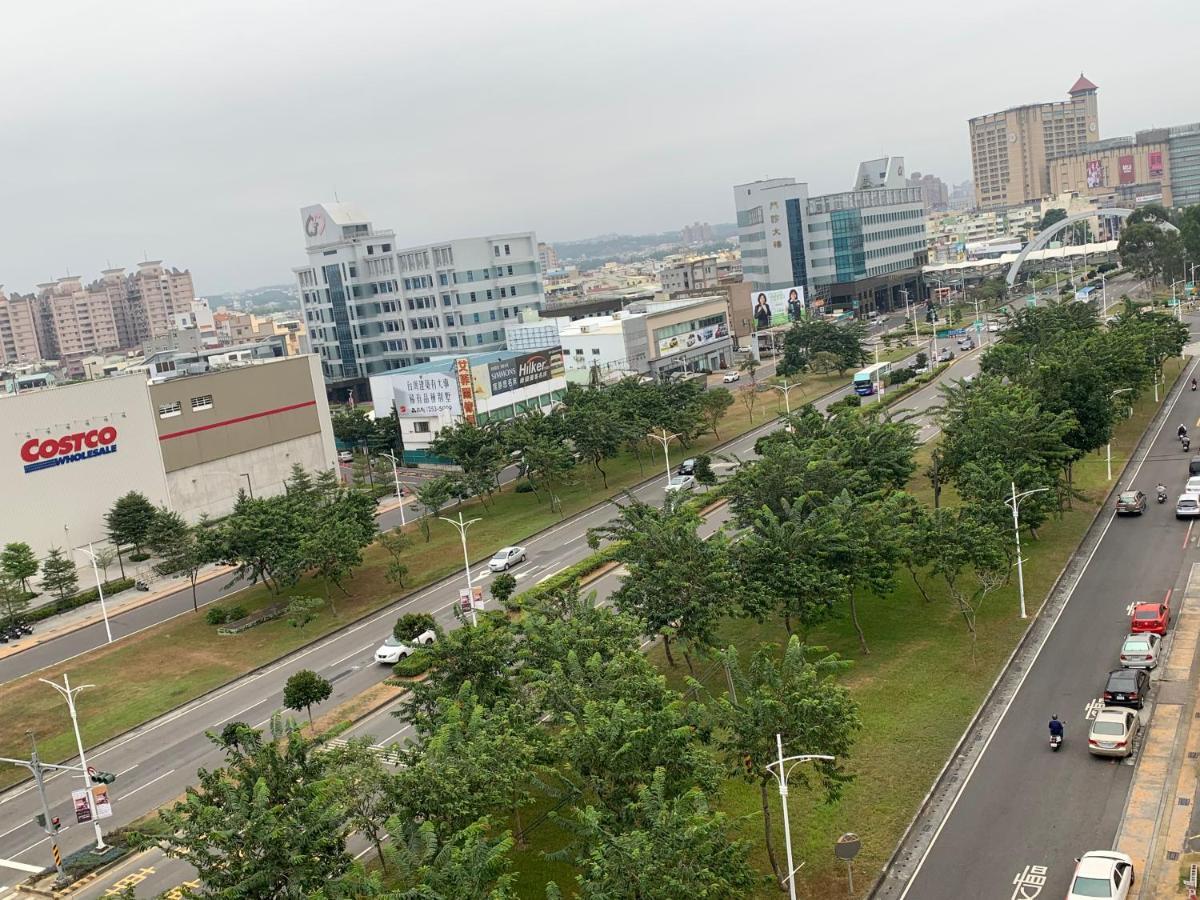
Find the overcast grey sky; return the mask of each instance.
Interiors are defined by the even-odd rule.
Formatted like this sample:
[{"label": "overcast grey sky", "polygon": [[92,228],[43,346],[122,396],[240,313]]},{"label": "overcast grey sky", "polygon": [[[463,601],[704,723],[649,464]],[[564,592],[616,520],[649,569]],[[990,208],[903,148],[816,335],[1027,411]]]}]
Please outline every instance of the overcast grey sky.
[{"label": "overcast grey sky", "polygon": [[15,292],[69,272],[92,277],[108,262],[131,265],[146,255],[192,269],[199,292],[211,292],[291,280],[290,268],[305,261],[298,207],[334,197],[356,202],[404,244],[531,228],[544,240],[565,240],[603,233],[667,230],[694,220],[732,221],[732,184],[761,177],[795,176],[818,192],[848,188],[859,160],[883,154],[903,154],[909,168],[956,181],[969,177],[966,118],[1012,105],[1063,97],[1081,69],[1099,86],[1101,136],[1200,119],[1200,82],[1192,49],[1200,35],[1198,0],[970,3],[938,0],[819,2],[593,0],[589,2],[309,2],[305,0],[180,0],[30,3],[6,0],[0,58],[0,283]]}]

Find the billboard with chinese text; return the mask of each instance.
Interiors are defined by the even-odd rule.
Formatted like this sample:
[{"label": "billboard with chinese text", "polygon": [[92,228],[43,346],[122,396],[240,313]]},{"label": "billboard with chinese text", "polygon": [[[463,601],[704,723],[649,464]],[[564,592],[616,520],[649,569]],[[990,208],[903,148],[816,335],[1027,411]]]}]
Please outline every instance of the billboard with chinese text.
[{"label": "billboard with chinese text", "polygon": [[399,416],[421,416],[436,417],[445,414],[456,416],[462,412],[459,389],[454,377],[450,374],[425,372],[408,374],[401,370],[393,373],[370,377],[374,411],[377,418],[385,418],[391,415],[393,406]]},{"label": "billboard with chinese text", "polygon": [[555,347],[530,352],[511,358],[488,363],[488,381],[491,396],[542,383],[552,379],[566,377],[561,347]]},{"label": "billboard with chinese text", "polygon": [[1118,158],[1119,179],[1119,183],[1123,185],[1134,183],[1135,179],[1134,155],[1123,155]]},{"label": "billboard with chinese text", "polygon": [[1152,151],[1148,153],[1149,172],[1150,178],[1160,178],[1164,174],[1163,157],[1162,151]]}]

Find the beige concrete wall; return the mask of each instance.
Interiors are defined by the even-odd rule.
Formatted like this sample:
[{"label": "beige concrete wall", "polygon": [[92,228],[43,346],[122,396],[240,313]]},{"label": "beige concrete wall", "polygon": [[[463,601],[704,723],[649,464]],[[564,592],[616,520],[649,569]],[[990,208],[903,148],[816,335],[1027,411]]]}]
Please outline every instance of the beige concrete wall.
[{"label": "beige concrete wall", "polygon": [[[1076,192],[1082,196],[1103,197],[1139,186],[1146,187],[1152,185],[1163,193],[1162,205],[1169,208],[1172,204],[1170,185],[1170,157],[1167,143],[1155,143],[1107,149],[1102,151],[1085,149],[1077,153],[1052,160],[1049,164],[1053,194]],[[1089,161],[1100,160],[1104,177],[1100,186],[1089,188],[1087,184],[1087,172]],[[1132,182],[1122,185],[1120,181],[1120,158],[1132,155],[1134,162],[1134,173]],[[1152,152],[1161,153],[1163,168],[1161,176],[1151,177],[1149,158]],[[1139,194],[1147,191],[1139,189]]]}]

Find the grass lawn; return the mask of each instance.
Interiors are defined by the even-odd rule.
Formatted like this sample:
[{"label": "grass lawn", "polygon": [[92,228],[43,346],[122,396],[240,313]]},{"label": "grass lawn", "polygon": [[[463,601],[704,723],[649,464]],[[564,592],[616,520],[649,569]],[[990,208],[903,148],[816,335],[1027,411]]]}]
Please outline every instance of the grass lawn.
[{"label": "grass lawn", "polygon": [[[801,897],[846,896],[846,867],[833,856],[832,847],[840,834],[851,830],[860,836],[863,848],[855,864],[856,894],[863,896],[886,861],[1028,623],[1019,619],[1016,581],[990,596],[978,618],[979,637],[976,662],[972,662],[968,633],[948,599],[925,603],[906,573],[897,576],[895,593],[885,598],[859,597],[859,614],[872,653],[863,655],[850,619],[838,619],[812,631],[808,643],[827,647],[855,663],[844,678],[859,706],[863,727],[847,766],[857,777],[833,806],[795,784],[788,802],[797,861],[807,861],[797,878]],[[1045,596],[1082,537],[1108,490],[1103,450],[1080,461],[1075,468],[1075,484],[1088,498],[1040,529],[1039,541],[1023,541],[1027,592],[1032,612]],[[737,835],[753,843],[752,863],[762,874],[770,871],[764,847],[758,786],[734,778],[725,783],[718,804],[737,824]],[[744,660],[762,643],[785,640],[782,623],[730,619],[721,627],[722,642],[735,645]],[[1113,443],[1114,476],[1130,455],[1156,410],[1151,394],[1138,403],[1132,418],[1120,425]],[[521,897],[540,898],[546,864],[527,853],[516,853],[513,868],[522,872]],[[920,448],[910,490],[927,504],[933,501],[927,470],[931,447]],[[683,689],[686,666],[670,669],[659,644],[649,656],[676,688]],[[701,682],[715,694],[725,691],[723,672],[706,663],[697,667]],[[777,791],[771,791],[778,859],[783,860],[783,838]],[[754,895],[764,900],[780,896],[769,883]],[[958,502],[953,489],[944,489],[941,500],[944,506]],[[1174,360],[1165,376],[1169,385],[1182,365]]]},{"label": "grass lawn", "polygon": [[[299,631],[280,618],[237,636],[218,636],[199,614],[181,616],[65,664],[0,686],[0,709],[4,710],[4,728],[0,736],[0,756],[17,757],[27,753],[26,730],[36,733],[43,758],[56,762],[75,755],[67,710],[56,692],[37,681],[38,676],[54,679],[69,671],[73,684],[95,684],[97,689],[80,693],[78,707],[85,746],[93,746],[172,709],[259,666],[272,661],[349,622],[461,569],[458,532],[437,520],[431,524],[431,540],[427,543],[416,523],[408,527],[416,542],[404,558],[410,570],[403,590],[383,578],[389,557],[376,545],[367,549],[364,564],[348,584],[349,597],[333,589],[333,609],[323,608],[317,619]],[[470,546],[475,557],[484,559],[501,546],[522,540],[660,471],[661,455],[643,451],[641,463],[629,453],[606,462],[608,490],[592,467],[578,467],[575,480],[559,489],[563,512],[553,512],[532,493],[518,493],[510,486],[484,505],[477,501],[462,504],[467,513],[482,518],[470,531]],[[719,425],[720,438],[707,434],[685,449],[671,446],[672,464],[760,425],[783,410],[781,395],[758,395],[752,413],[742,401],[734,402]],[[848,381],[835,375],[807,377],[791,398],[794,404],[817,398]],[[251,611],[280,600],[260,585],[237,594],[235,602]],[[323,583],[306,579],[284,596],[324,596]],[[23,770],[7,768],[0,772],[0,789],[23,779]],[[163,678],[163,660],[170,660],[170,677]]]}]

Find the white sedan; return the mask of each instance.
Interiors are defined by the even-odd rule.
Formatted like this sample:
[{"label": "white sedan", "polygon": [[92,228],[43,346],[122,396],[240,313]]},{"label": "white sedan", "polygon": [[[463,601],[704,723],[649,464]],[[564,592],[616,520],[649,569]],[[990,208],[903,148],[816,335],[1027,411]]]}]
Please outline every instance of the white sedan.
[{"label": "white sedan", "polygon": [[1089,900],[1093,898],[1108,898],[1112,900],[1126,900],[1135,876],[1132,861],[1128,855],[1114,851],[1091,851],[1077,859],[1077,864],[1067,900]]},{"label": "white sedan", "polygon": [[411,642],[399,640],[393,636],[387,638],[375,653],[375,661],[382,664],[396,664],[400,659],[410,656],[418,647],[431,644],[437,639],[434,630],[426,630],[414,638]]},{"label": "white sedan", "polygon": [[674,492],[691,489],[695,486],[696,481],[693,475],[676,474],[671,477],[666,487],[666,492]]},{"label": "white sedan", "polygon": [[1185,488],[1184,493],[1200,493],[1200,476],[1193,476],[1188,479]]},{"label": "white sedan", "polygon": [[723,376],[723,383],[732,383],[740,380],[740,373],[735,371],[725,372]]},{"label": "white sedan", "polygon": [[519,563],[526,560],[526,549],[516,546],[501,548],[488,562],[488,568],[494,572],[502,572]]},{"label": "white sedan", "polygon": [[1120,663],[1123,668],[1144,668],[1152,670],[1158,666],[1161,643],[1161,636],[1152,632],[1144,632],[1127,635],[1120,651]]}]

